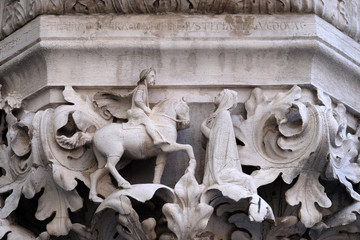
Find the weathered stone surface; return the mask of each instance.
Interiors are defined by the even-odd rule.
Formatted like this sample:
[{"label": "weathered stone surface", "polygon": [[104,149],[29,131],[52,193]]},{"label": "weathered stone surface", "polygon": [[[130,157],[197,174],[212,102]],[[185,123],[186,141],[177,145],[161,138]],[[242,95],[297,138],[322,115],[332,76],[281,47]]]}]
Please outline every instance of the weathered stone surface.
[{"label": "weathered stone surface", "polygon": [[[105,87],[109,86],[118,88],[125,93],[130,87],[135,85],[139,70],[151,66],[157,69],[158,77],[154,96],[150,97],[150,102],[156,103],[161,99],[177,94],[182,97],[180,87],[184,85],[193,86],[184,96],[191,102],[209,102],[207,91],[212,91],[212,87],[230,86],[245,87],[262,85],[274,87],[295,84],[318,87],[356,111],[360,111],[360,106],[356,98],[357,94],[345,90],[360,88],[359,77],[359,60],[360,50],[358,44],[324,21],[313,15],[295,15],[289,20],[286,16],[240,15],[203,16],[171,15],[147,16],[41,16],[1,42],[0,62],[2,63],[0,77],[3,87],[4,93],[18,91],[35,111],[46,103],[58,103],[62,101],[60,85],[74,85],[82,88]],[[239,94],[244,102],[248,95]],[[41,89],[41,94],[34,94]]]},{"label": "weathered stone surface", "polygon": [[[131,9],[126,1],[41,1],[20,1],[1,1],[0,9],[7,13],[1,17],[2,36],[8,35],[0,43],[0,82],[3,86],[0,107],[0,237],[10,239],[159,239],[198,240],[221,239],[357,239],[360,233],[359,213],[360,151],[359,130],[360,48],[358,43],[337,29],[332,24],[351,33],[354,29],[357,1],[267,1],[215,2],[209,6],[201,2],[149,2],[133,1]],[[90,15],[46,16],[50,13],[59,15],[66,13],[85,13]],[[283,14],[303,11],[308,14]],[[129,12],[143,15],[122,15]],[[152,15],[163,10],[168,13]],[[207,13],[225,13],[212,16]],[[262,13],[279,13],[270,16]]]},{"label": "weathered stone surface", "polygon": [[219,14],[223,13],[238,14],[278,14],[301,13],[311,13],[315,14],[329,22],[356,40],[360,40],[359,20],[360,4],[355,0],[346,0],[344,1],[332,0],[246,0],[242,1],[230,0],[223,1],[193,0],[162,1],[158,0],[132,0],[128,1],[122,0],[105,0],[101,1],[87,0],[59,0],[55,1],[39,0],[22,0],[18,1],[6,0],[2,2],[0,10],[2,10],[1,33],[1,38],[7,36],[39,15],[46,14],[53,14],[58,15],[79,13],[90,14],[115,14],[142,14],[171,12],[184,13]]}]

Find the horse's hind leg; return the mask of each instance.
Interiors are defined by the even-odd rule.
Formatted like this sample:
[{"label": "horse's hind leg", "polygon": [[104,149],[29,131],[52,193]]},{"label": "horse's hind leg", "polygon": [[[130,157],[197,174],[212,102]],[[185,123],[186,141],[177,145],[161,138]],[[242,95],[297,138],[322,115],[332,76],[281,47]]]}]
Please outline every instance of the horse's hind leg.
[{"label": "horse's hind leg", "polygon": [[109,171],[105,168],[100,168],[95,171],[95,172],[90,175],[90,186],[89,199],[93,201],[93,202],[97,202],[99,203],[103,201],[103,199],[97,196],[97,192],[96,188],[98,180],[102,178]]},{"label": "horse's hind leg", "polygon": [[105,168],[106,160],[103,155],[98,152],[96,148],[94,148],[94,152],[96,159],[98,163],[98,169],[90,175],[90,186],[89,199],[93,201],[94,202],[101,202],[104,200],[103,199],[97,196],[97,184],[98,180],[102,178],[107,172],[108,174],[108,170]]},{"label": "horse's hind leg", "polygon": [[163,173],[167,158],[168,154],[166,153],[161,153],[157,156],[156,160],[156,164],[154,172],[154,176],[153,183],[156,184],[160,184],[162,175]]},{"label": "horse's hind leg", "polygon": [[107,164],[106,162],[105,168],[110,172],[117,182],[119,187],[124,188],[131,188],[131,184],[122,177],[117,170],[115,166],[119,161],[121,157],[121,154],[120,156],[118,155],[114,156],[113,154],[113,156],[109,156],[107,159]]}]

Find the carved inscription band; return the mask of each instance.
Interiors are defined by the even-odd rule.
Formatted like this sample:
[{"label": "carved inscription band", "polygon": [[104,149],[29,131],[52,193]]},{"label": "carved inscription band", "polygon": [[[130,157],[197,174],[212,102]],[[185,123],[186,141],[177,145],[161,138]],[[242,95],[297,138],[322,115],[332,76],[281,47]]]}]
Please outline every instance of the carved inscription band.
[{"label": "carved inscription band", "polygon": [[[0,39],[2,39],[9,35],[36,17],[43,14],[53,14],[57,15],[81,13],[86,14],[107,14],[111,13],[122,14],[129,14],[138,13],[148,14],[166,12],[213,14],[229,13],[230,14],[275,14],[298,13],[314,13],[332,24],[344,32],[357,41],[360,41],[360,6],[357,0],[348,0],[344,1],[332,0],[248,0],[240,1],[232,0],[216,1],[202,0],[105,0],[101,1],[89,0],[5,0],[0,4],[4,4],[2,13]],[[156,27],[170,29],[186,29],[190,31],[202,31],[210,29],[224,30],[232,26],[206,23],[188,23],[188,25],[165,25]],[[299,26],[288,24],[267,23],[262,25],[253,26],[245,24],[243,30],[250,30],[256,28],[271,30],[282,30],[296,28]],[[141,28],[152,28],[156,26],[139,25],[131,26],[125,23],[121,26],[112,26],[118,30],[130,30]]]}]

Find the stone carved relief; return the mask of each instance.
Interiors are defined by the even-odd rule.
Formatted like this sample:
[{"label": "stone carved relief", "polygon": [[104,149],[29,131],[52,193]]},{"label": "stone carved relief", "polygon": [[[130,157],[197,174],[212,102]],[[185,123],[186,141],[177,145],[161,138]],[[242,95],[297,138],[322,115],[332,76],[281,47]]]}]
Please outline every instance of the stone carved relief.
[{"label": "stone carved relief", "polygon": [[114,13],[121,14],[175,12],[188,13],[212,13],[219,14],[223,13],[238,14],[266,14],[301,13],[314,13],[332,24],[356,40],[360,41],[359,3],[355,0],[346,0],[342,1],[336,0],[246,0],[242,1],[230,0],[225,1],[189,0],[152,0],[148,1],[134,0],[127,1],[123,0],[105,0],[101,1],[87,0],[21,0],[17,1],[9,0],[5,0],[0,39],[4,38],[39,15],[46,14],[67,14],[78,13],[91,14]]},{"label": "stone carved relief", "polygon": [[[205,188],[202,198],[204,202],[209,203],[219,197],[218,192],[221,192],[224,197],[227,197],[237,202],[242,199],[249,199],[249,204],[248,208],[250,220],[260,222],[266,219],[274,219],[271,207],[259,196],[257,195],[257,191],[252,178],[248,175],[242,172],[240,159],[235,139],[235,136],[230,115],[230,110],[235,108],[237,104],[237,93],[231,90],[225,89],[219,95],[215,97],[216,110],[202,123],[201,130],[204,136],[208,139],[206,149],[206,164],[204,172],[203,184]],[[215,207],[214,202],[212,205]]]},{"label": "stone carved relief", "polygon": [[295,87],[285,94],[279,94],[271,101],[267,100],[260,89],[255,89],[250,98],[245,104],[247,112],[247,120],[237,119],[236,136],[243,141],[245,146],[239,148],[239,153],[244,157],[243,164],[257,166],[261,168],[252,173],[257,187],[271,183],[280,175],[285,183],[290,184],[297,178],[296,182],[285,194],[286,200],[291,206],[300,205],[299,218],[306,227],[312,227],[320,222],[324,216],[315,204],[322,208],[331,208],[332,202],[325,192],[324,186],[318,181],[322,179],[330,181],[338,180],[346,189],[354,200],[359,201],[359,195],[352,187],[359,182],[358,175],[359,166],[358,161],[358,131],[354,135],[346,132],[347,125],[344,106],[340,104],[333,108],[330,98],[318,90],[318,98],[320,105],[300,102],[301,92],[300,87]]},{"label": "stone carved relief", "polygon": [[[236,91],[224,90],[215,98],[215,111],[206,118],[199,130],[203,132],[206,152],[206,165],[203,178],[202,182],[195,178],[195,164],[191,161],[189,167],[173,188],[160,184],[163,167],[154,171],[160,171],[153,183],[134,184],[117,188],[118,171],[106,171],[96,184],[90,182],[95,172],[105,168],[99,163],[96,136],[109,127],[111,131],[103,135],[102,139],[112,138],[116,146],[117,129],[126,129],[126,124],[116,123],[116,117],[104,118],[99,109],[99,98],[103,93],[94,95],[95,104],[89,97],[79,95],[73,88],[67,86],[63,92],[64,98],[69,104],[32,113],[22,109],[20,98],[15,92],[1,99],[1,126],[2,140],[0,162],[1,171],[0,182],[1,203],[0,216],[0,237],[8,239],[48,239],[52,236],[67,236],[73,239],[202,239],[355,239],[359,234],[359,195],[358,191],[359,175],[359,129],[350,129],[347,125],[345,105],[331,101],[329,97],[318,89],[315,101],[303,100],[299,86],[267,98],[260,88],[254,89],[245,104],[246,115],[230,114],[238,103]],[[159,114],[170,122],[174,133],[177,124],[188,126],[188,106],[181,100],[163,100],[151,110],[151,114]],[[23,201],[36,201],[37,208],[32,219],[38,219],[45,228],[26,225],[16,216]],[[173,147],[177,138],[159,130],[166,140],[155,146],[148,135],[148,151]],[[75,212],[82,212],[91,222],[74,217]],[[107,143],[106,151],[116,148],[111,144]],[[146,135],[146,131],[141,125],[128,127],[141,128]],[[161,156],[163,151],[154,151],[155,155]],[[150,117],[157,128],[157,121]],[[88,195],[91,188],[96,192]]]}]

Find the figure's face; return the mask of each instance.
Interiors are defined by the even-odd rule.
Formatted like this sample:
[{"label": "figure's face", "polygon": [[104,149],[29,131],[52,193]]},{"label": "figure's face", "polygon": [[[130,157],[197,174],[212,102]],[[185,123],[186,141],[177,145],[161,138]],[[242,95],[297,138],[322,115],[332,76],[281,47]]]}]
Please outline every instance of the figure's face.
[{"label": "figure's face", "polygon": [[146,78],[147,84],[151,86],[155,85],[155,72],[153,71],[151,71],[147,76]]},{"label": "figure's face", "polygon": [[224,91],[221,92],[217,95],[214,97],[214,102],[216,106],[218,106],[222,98],[224,93],[222,92]]}]

